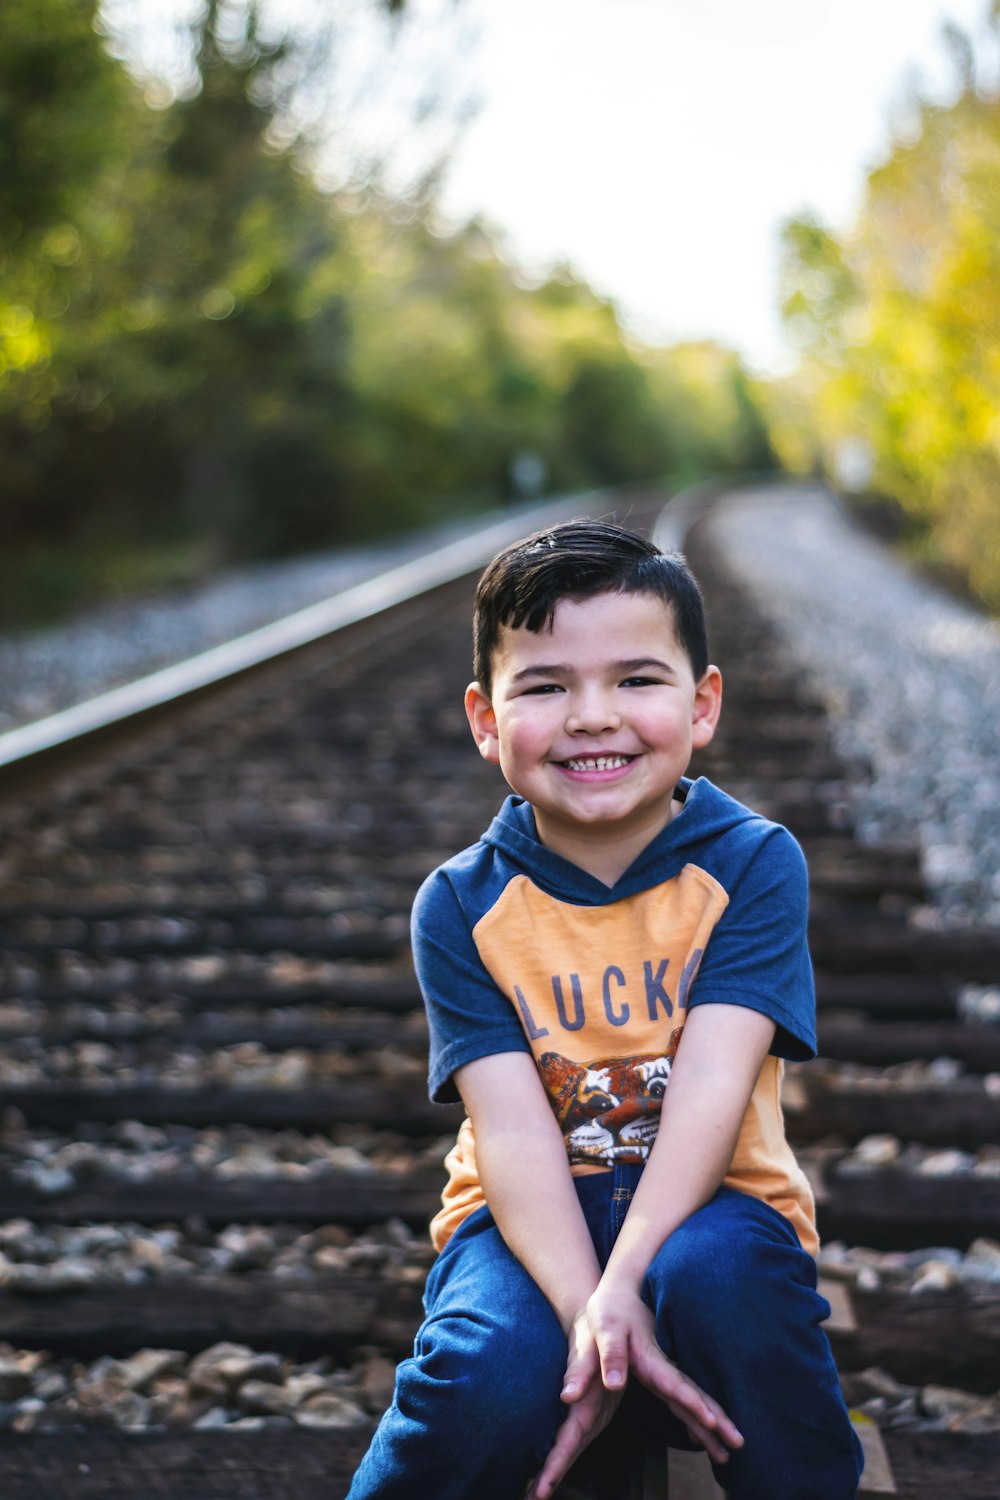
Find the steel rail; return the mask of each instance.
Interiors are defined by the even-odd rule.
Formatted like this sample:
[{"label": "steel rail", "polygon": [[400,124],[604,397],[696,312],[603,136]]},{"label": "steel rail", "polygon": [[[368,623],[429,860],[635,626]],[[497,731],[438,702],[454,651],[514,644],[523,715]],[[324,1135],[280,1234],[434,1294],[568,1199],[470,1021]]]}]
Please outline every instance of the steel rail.
[{"label": "steel rail", "polygon": [[[0,769],[21,764],[200,691],[457,579],[484,565],[502,547],[533,530],[594,510],[637,491],[636,485],[574,493],[514,513],[320,601],[197,654],[0,735]],[[706,510],[725,496],[738,496],[762,487],[780,489],[783,481],[734,476],[698,482],[670,498],[654,528],[653,541],[665,551],[681,549],[692,526]]]},{"label": "steel rail", "polygon": [[499,549],[529,532],[588,511],[621,491],[586,491],[563,497],[510,515],[343,591],[205,651],[48,716],[0,734],[0,768],[21,763],[206,688],[453,581],[484,565]]}]

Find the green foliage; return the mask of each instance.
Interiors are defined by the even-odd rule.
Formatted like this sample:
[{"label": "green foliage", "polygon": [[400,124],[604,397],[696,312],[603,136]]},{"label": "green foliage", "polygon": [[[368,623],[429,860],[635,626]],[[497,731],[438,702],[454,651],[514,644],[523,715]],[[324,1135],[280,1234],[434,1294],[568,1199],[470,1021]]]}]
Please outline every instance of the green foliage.
[{"label": "green foliage", "polygon": [[977,87],[968,41],[951,38],[962,88],[951,106],[921,105],[917,131],[894,146],[884,164],[870,174],[862,214],[850,237],[839,239],[810,220],[799,220],[786,228],[784,303],[791,333],[805,353],[794,387],[773,395],[776,441],[786,462],[798,468],[821,467],[834,472],[846,444],[864,442],[873,459],[872,489],[896,501],[910,520],[911,546],[926,560],[960,575],[988,605],[1000,609],[1000,194],[1000,96]]},{"label": "green foliage", "polygon": [[479,223],[443,229],[430,202],[398,201],[374,189],[321,192],[300,155],[272,128],[285,45],[261,42],[253,4],[238,9],[209,0],[195,39],[201,87],[193,96],[154,110],[94,30],[95,0],[5,0],[0,17],[0,532],[11,576],[0,596],[6,618],[64,610],[85,592],[185,581],[230,559],[275,555],[398,530],[447,513],[494,504],[510,492],[512,460],[527,451],[539,456],[552,489],[771,463],[757,395],[733,356],[722,350],[643,351],[625,344],[615,309],[565,268],[529,287],[495,235]]},{"label": "green foliage", "polygon": [[94,28],[98,0],[4,0],[0,22],[0,158],[0,246],[6,248],[59,224],[79,207],[115,147],[109,138],[122,107],[126,85],[117,66],[110,61]]}]

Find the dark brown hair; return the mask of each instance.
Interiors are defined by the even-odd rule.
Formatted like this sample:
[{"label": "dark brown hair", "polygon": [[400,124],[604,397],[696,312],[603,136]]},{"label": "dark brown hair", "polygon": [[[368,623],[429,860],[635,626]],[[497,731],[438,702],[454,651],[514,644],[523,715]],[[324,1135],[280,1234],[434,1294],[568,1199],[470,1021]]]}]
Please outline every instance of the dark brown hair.
[{"label": "dark brown hair", "polygon": [[700,680],[708,666],[708,646],[704,607],[700,589],[681,553],[665,554],[639,535],[612,523],[577,519],[536,533],[507,547],[490,562],[479,580],[474,609],[474,674],[486,694],[492,692],[492,665],[504,627],[538,630],[551,626],[557,605],[564,599],[582,600],[604,593],[639,594],[661,598],[671,609],[677,639],[689,658],[696,682]]}]

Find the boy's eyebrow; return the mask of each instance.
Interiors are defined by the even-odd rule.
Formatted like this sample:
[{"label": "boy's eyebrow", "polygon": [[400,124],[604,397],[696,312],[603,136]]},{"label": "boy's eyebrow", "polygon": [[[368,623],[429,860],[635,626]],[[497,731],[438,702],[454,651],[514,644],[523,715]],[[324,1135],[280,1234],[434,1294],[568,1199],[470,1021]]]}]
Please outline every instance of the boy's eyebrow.
[{"label": "boy's eyebrow", "polygon": [[636,672],[643,669],[651,668],[672,676],[676,675],[675,668],[668,663],[660,659],[651,657],[643,657],[615,663],[616,669],[623,671]]},{"label": "boy's eyebrow", "polygon": [[[516,683],[533,678],[566,677],[572,675],[574,668],[566,664],[531,664],[513,674],[512,683]],[[670,676],[676,676],[675,669],[661,659],[649,657],[631,659],[618,661],[610,664],[615,672],[633,673],[646,669],[653,669]]]},{"label": "boy's eyebrow", "polygon": [[572,668],[565,665],[534,664],[525,667],[516,672],[511,679],[512,682],[518,682],[535,677],[544,677],[549,678],[554,677],[567,676],[571,674]]}]

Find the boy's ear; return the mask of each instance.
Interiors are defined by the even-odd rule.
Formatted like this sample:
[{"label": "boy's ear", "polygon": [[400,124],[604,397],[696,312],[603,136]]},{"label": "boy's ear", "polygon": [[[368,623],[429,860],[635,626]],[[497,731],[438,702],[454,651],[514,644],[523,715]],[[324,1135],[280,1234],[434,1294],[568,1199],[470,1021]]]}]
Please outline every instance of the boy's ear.
[{"label": "boy's ear", "polygon": [[499,746],[496,717],[490,699],[478,681],[474,681],[467,687],[465,695],[465,709],[472,734],[484,759],[493,764],[499,764]]},{"label": "boy's ear", "polygon": [[713,737],[719,720],[722,704],[722,674],[716,666],[710,665],[696,687],[693,709],[692,744],[694,748],[703,748],[709,744]]}]

